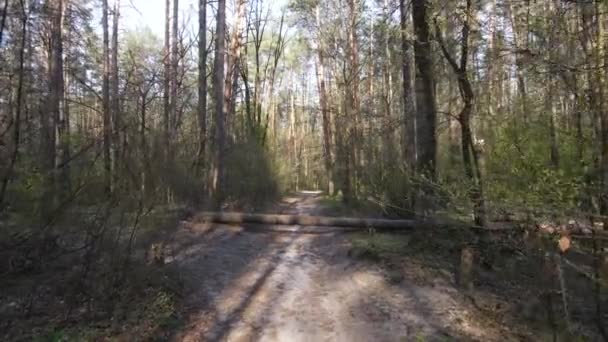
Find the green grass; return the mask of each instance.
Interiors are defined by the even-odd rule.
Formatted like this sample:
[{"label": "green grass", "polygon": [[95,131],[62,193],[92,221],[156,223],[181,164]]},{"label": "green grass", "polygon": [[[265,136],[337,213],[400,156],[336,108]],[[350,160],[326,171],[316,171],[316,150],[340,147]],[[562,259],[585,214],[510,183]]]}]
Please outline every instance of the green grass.
[{"label": "green grass", "polygon": [[344,205],[341,199],[342,198],[340,198],[336,196],[332,196],[332,197],[327,196],[320,199],[319,202],[320,205],[328,210],[337,209],[343,209]]},{"label": "green grass", "polygon": [[393,234],[385,233],[359,233],[351,235],[351,247],[350,254],[355,257],[362,258],[366,258],[374,260],[381,260],[393,256],[405,254],[405,253],[409,246],[411,237],[408,235]]},{"label": "green grass", "polygon": [[323,209],[323,213],[333,216],[376,216],[382,210],[375,204],[365,200],[353,200],[349,203],[344,203],[341,196],[325,196],[319,200],[319,204]]}]

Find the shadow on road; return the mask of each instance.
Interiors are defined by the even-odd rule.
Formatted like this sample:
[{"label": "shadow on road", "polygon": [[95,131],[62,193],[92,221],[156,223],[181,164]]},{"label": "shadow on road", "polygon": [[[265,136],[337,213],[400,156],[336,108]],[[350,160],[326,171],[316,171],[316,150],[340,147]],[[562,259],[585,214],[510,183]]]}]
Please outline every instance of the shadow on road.
[{"label": "shadow on road", "polygon": [[[217,225],[188,222],[178,231],[172,248],[175,252],[174,261],[184,278],[186,294],[181,312],[181,325],[175,330],[172,341],[408,341],[423,338],[428,341],[439,341],[447,339],[491,341],[510,340],[504,330],[473,313],[474,309],[451,283],[449,279],[438,278],[428,282],[419,281],[417,273],[410,270],[399,282],[391,282],[381,266],[351,258],[349,235],[344,229],[288,227]],[[300,194],[285,201],[283,208],[277,207],[275,212],[294,214],[315,214],[319,207],[317,194]],[[413,259],[412,263],[424,264]]]}]

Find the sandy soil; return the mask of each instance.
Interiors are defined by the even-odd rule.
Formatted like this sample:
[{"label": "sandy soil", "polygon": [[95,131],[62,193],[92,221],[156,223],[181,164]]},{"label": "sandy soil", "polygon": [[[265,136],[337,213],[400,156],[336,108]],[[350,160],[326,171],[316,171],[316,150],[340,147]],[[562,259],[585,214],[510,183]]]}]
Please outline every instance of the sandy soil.
[{"label": "sandy soil", "polygon": [[[173,261],[179,265],[184,278],[186,289],[185,307],[182,312],[184,323],[173,337],[174,341],[434,341],[502,341],[514,339],[506,329],[481,318],[474,308],[449,282],[439,278],[421,282],[416,276],[416,272],[405,272],[404,278],[396,283],[389,280],[384,270],[375,264],[349,258],[349,242],[347,234],[343,230],[328,228],[276,227],[246,227],[202,224],[191,222],[183,224],[175,239]],[[318,195],[303,193],[283,200],[277,211],[292,214],[314,214],[322,211]]]}]

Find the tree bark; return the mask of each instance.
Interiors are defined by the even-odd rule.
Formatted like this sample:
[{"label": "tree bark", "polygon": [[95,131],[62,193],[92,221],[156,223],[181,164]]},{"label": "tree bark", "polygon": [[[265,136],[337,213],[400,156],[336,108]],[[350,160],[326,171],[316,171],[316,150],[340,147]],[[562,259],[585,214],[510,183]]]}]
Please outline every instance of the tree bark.
[{"label": "tree bark", "polygon": [[215,204],[219,210],[223,202],[224,190],[224,170],[225,136],[224,90],[224,67],[225,45],[225,25],[226,5],[225,0],[218,0],[216,37],[216,43],[214,67],[213,78],[215,114],[216,138],[215,165],[213,187],[215,198]]},{"label": "tree bark", "polygon": [[111,134],[112,130],[111,125],[110,102],[110,62],[109,39],[109,22],[108,18],[109,14],[108,0],[102,0],[102,7],[103,45],[103,65],[102,88],[102,101],[103,123],[103,142],[104,178],[105,191],[108,196],[112,191],[111,142]]},{"label": "tree bark", "polygon": [[436,180],[436,156],[437,150],[436,127],[436,118],[437,114],[434,85],[433,69],[431,55],[430,35],[429,30],[427,10],[428,4],[427,0],[412,0],[412,11],[414,30],[416,38],[414,42],[414,48],[416,72],[415,78],[416,98],[416,108],[417,112],[416,123],[417,149],[417,172],[432,181]]},{"label": "tree bark", "polygon": [[41,109],[41,144],[43,179],[43,191],[41,207],[41,218],[43,223],[47,223],[51,218],[55,206],[57,190],[56,185],[57,167],[57,151],[58,143],[57,138],[60,124],[61,110],[63,95],[63,48],[62,35],[63,13],[63,0],[50,1],[47,2],[48,8],[48,13],[50,24],[50,48],[48,56],[48,60],[49,66],[48,70],[49,90],[46,100],[46,108]]},{"label": "tree bark", "polygon": [[[61,142],[62,146],[61,150],[62,154],[59,163],[61,166],[61,173],[65,190],[62,195],[67,195],[71,190],[72,185],[71,180],[71,168],[70,164],[71,156],[71,137],[70,94],[70,65],[64,62],[63,71],[62,70],[64,79],[63,84],[63,92],[62,105],[63,107],[61,125],[63,129]],[[72,8],[68,0],[64,1],[64,17],[62,27],[65,37],[63,40],[66,47],[63,48],[65,57],[61,57],[67,59],[70,53],[70,47],[72,43],[72,26],[69,19],[71,15]]]},{"label": "tree bark", "polygon": [[55,170],[59,183],[58,194],[62,200],[66,197],[69,190],[69,179],[68,168],[64,167],[69,157],[69,130],[65,114],[64,106],[64,97],[65,87],[64,83],[63,50],[63,40],[64,8],[67,0],[59,0],[53,10],[51,41],[50,66],[50,77],[49,100],[48,107],[51,114],[56,125],[56,139],[55,143],[57,147],[58,153],[56,153]]},{"label": "tree bark", "polygon": [[[18,55],[18,64],[16,70],[18,77],[16,95],[16,106],[14,118],[12,139],[13,137],[12,149],[8,166],[2,180],[2,184],[0,188],[0,213],[4,207],[4,200],[8,185],[12,178],[15,165],[19,155],[21,128],[24,89],[25,63],[25,56],[26,44],[28,29],[27,31],[29,17],[26,11],[25,5],[22,1],[21,26],[21,37]],[[7,1],[4,9],[2,23],[2,30],[4,27],[4,22],[6,14],[8,1]],[[0,34],[0,46],[1,44],[1,32]]]},{"label": "tree bark", "polygon": [[165,151],[166,155],[165,155],[167,162],[170,158],[171,130],[171,100],[171,47],[170,43],[171,37],[171,0],[165,0],[165,35],[164,40],[163,63],[164,70],[163,89],[163,122]]},{"label": "tree bark", "polygon": [[145,92],[140,92],[141,104],[141,109],[140,134],[140,147],[142,155],[142,161],[140,177],[140,190],[142,194],[145,194],[147,177],[148,152],[146,134],[146,127],[147,115],[146,111],[147,107],[146,99],[147,95]]},{"label": "tree bark", "polygon": [[[320,34],[319,32],[317,40],[317,81],[319,89],[319,99],[322,117],[323,143],[323,149],[325,166],[328,182],[327,186],[329,195],[334,193],[334,176],[332,152],[331,114],[328,107],[327,93],[325,77],[325,62],[324,53],[325,55],[324,45]],[[316,10],[315,9],[317,27],[321,27],[320,5],[317,5]]]},{"label": "tree bark", "polygon": [[243,23],[245,19],[246,11],[246,0],[238,0],[237,5],[237,16],[235,26],[231,35],[231,41],[226,63],[227,67],[227,73],[225,81],[224,97],[225,99],[225,114],[228,118],[227,123],[229,128],[233,117],[235,97],[234,91],[235,87],[234,86],[238,79],[241,55],[241,31]]},{"label": "tree bark", "polygon": [[605,100],[606,92],[605,88],[607,83],[606,79],[608,72],[606,68],[608,57],[605,50],[608,44],[604,25],[606,25],[605,10],[600,2],[594,3],[597,29],[596,34],[596,41],[595,58],[598,69],[604,69],[596,71],[597,75],[597,83],[599,88],[595,90],[598,94],[598,107],[600,119],[601,136],[600,147],[600,157],[601,163],[600,167],[601,173],[601,181],[602,187],[601,191],[600,214],[604,217],[603,221],[604,227],[608,227],[608,112]]},{"label": "tree bark", "polygon": [[[173,0],[172,30],[171,49],[171,55],[170,60],[171,64],[170,81],[170,144],[171,148],[176,141],[177,131],[179,125],[178,120],[178,95],[177,97],[178,89],[179,59],[180,59],[178,46],[179,38],[179,0]],[[171,150],[171,156],[174,157],[172,149]]]},{"label": "tree bark", "polygon": [[199,135],[199,143],[198,166],[201,170],[205,169],[204,165],[206,157],[207,122],[207,42],[206,35],[207,25],[206,21],[207,11],[207,0],[199,0],[199,37],[198,46],[199,50],[198,73],[198,113]]},{"label": "tree bark", "polygon": [[[599,183],[601,187],[592,186],[598,190],[590,195],[595,196],[598,201],[600,214],[604,216],[604,221],[608,221],[608,185],[608,117],[603,98],[605,73],[598,71],[604,67],[603,45],[602,41],[603,31],[601,23],[601,15],[599,4],[589,3],[580,3],[581,43],[585,59],[587,73],[586,78],[588,91],[586,92],[589,108],[591,112],[591,126],[597,142],[592,150],[593,168],[588,172],[587,177],[590,181]],[[603,223],[608,226],[608,222]]]},{"label": "tree bark", "polygon": [[0,46],[2,46],[4,35],[4,31],[6,24],[6,19],[8,15],[9,0],[5,0],[4,3],[2,11],[2,16],[0,20]]},{"label": "tree bark", "polygon": [[289,154],[290,154],[291,163],[294,167],[295,173],[295,177],[292,177],[292,181],[296,191],[298,191],[298,172],[297,168],[298,160],[297,152],[296,125],[296,108],[295,104],[296,100],[296,93],[297,89],[295,76],[292,75],[291,84],[292,86],[289,92],[290,109],[289,112],[289,129],[288,136],[290,148]]},{"label": "tree bark", "polygon": [[400,0],[400,21],[402,52],[402,65],[403,99],[403,125],[404,129],[403,148],[404,159],[410,172],[414,169],[416,164],[416,153],[417,149],[416,136],[416,125],[415,102],[413,98],[411,67],[411,56],[410,47],[411,43],[408,33],[408,16],[406,4],[406,0]]},{"label": "tree bark", "polygon": [[111,89],[110,100],[112,120],[112,143],[113,176],[114,178],[112,183],[116,186],[120,178],[119,171],[120,160],[119,159],[121,146],[120,139],[120,129],[121,124],[120,119],[119,81],[118,50],[118,29],[120,13],[120,0],[115,0],[113,12],[112,37],[111,50],[111,60],[110,83]]},{"label": "tree bark", "polygon": [[394,130],[392,126],[393,81],[392,69],[391,67],[392,61],[391,40],[390,42],[391,32],[389,23],[391,14],[389,10],[389,0],[384,0],[383,8],[384,32],[384,39],[383,44],[385,61],[382,66],[383,81],[382,92],[382,101],[384,108],[383,112],[384,116],[382,133],[382,164],[388,167],[392,165],[394,161],[394,149],[393,142]]},{"label": "tree bark", "polygon": [[345,185],[344,199],[349,202],[358,192],[357,188],[360,171],[361,173],[360,165],[362,158],[361,142],[363,137],[360,130],[361,112],[360,108],[359,85],[359,71],[358,44],[357,28],[359,20],[359,13],[358,2],[354,0],[348,0],[349,13],[348,40],[349,49],[348,53],[349,63],[349,86],[345,113],[349,122],[348,126],[351,127],[345,141],[347,142],[346,148],[347,158],[345,165],[347,174],[344,179]]},{"label": "tree bark", "polygon": [[553,94],[555,88],[553,85],[553,81],[549,76],[546,85],[547,83],[547,92],[545,95],[545,110],[548,116],[549,120],[550,153],[550,157],[551,165],[554,170],[558,170],[560,166],[560,158],[558,138],[557,127],[557,118],[555,106],[554,102],[555,100]]}]

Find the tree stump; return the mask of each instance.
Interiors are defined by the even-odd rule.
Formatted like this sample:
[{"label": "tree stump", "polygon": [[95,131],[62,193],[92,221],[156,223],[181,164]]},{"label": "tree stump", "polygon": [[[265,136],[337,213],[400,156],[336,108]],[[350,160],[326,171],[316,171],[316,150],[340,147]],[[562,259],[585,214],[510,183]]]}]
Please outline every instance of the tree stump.
[{"label": "tree stump", "polygon": [[459,266],[458,282],[459,286],[468,291],[473,291],[474,287],[473,281],[474,265],[474,249],[470,246],[466,246],[461,250],[460,267]]}]

